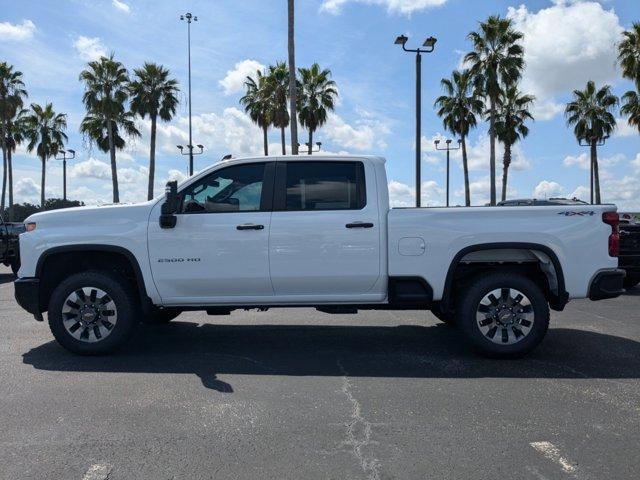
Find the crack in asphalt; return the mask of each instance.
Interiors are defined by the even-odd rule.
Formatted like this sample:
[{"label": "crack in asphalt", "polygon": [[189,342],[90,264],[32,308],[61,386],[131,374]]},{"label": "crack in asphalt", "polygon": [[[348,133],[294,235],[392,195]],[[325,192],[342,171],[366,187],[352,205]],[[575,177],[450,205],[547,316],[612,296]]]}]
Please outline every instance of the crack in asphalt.
[{"label": "crack in asphalt", "polygon": [[380,480],[380,475],[379,471],[380,465],[380,461],[371,455],[367,456],[363,450],[374,443],[371,438],[373,424],[365,419],[362,414],[362,409],[359,402],[352,393],[352,386],[348,376],[350,376],[338,358],[337,365],[342,375],[343,382],[341,391],[347,398],[351,405],[351,421],[345,424],[347,439],[344,443],[351,446],[353,454],[359,462],[363,471],[367,476],[367,480]]}]

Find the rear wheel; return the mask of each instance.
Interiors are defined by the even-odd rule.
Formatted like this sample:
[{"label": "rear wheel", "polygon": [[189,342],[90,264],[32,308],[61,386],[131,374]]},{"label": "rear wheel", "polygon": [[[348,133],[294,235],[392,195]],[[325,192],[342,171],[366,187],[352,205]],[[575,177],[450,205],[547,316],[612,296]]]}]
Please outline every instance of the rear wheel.
[{"label": "rear wheel", "polygon": [[18,257],[11,262],[10,267],[14,275],[17,276],[18,272],[20,268],[20,261]]},{"label": "rear wheel", "polygon": [[540,287],[524,275],[506,272],[497,272],[475,278],[459,297],[456,313],[456,322],[476,352],[486,356],[501,358],[512,358],[521,356],[533,350],[543,339],[547,331],[549,323],[549,310],[548,303]]},{"label": "rear wheel", "polygon": [[48,318],[51,331],[58,342],[67,349],[75,353],[86,355],[92,355],[110,353],[124,344],[129,338],[138,319],[138,308],[126,281],[114,275],[96,271],[90,271],[72,275],[61,283],[53,292],[49,303]]}]

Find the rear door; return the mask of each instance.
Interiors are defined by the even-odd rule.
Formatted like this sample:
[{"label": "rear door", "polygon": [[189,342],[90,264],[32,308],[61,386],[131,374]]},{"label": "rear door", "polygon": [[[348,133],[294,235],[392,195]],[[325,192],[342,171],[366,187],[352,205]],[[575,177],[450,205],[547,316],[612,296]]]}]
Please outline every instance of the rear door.
[{"label": "rear door", "polygon": [[292,297],[292,301],[308,299],[351,301],[371,291],[380,276],[380,230],[376,197],[368,198],[367,191],[375,193],[375,176],[372,165],[361,161],[279,161],[277,165],[269,250],[271,279],[275,293],[279,297]]}]

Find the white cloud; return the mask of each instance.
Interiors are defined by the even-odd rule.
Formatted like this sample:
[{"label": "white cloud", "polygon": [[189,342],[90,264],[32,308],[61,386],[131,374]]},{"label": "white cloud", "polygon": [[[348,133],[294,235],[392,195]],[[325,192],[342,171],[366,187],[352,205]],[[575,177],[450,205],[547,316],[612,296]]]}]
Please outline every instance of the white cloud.
[{"label": "white cloud", "polygon": [[19,179],[14,188],[14,193],[15,197],[14,201],[18,202],[26,202],[40,205],[40,183],[29,177]]},{"label": "white cloud", "polygon": [[513,20],[515,28],[524,33],[524,47],[526,68],[523,79],[523,90],[535,94],[540,104],[537,108],[538,119],[543,120],[552,118],[563,110],[553,100],[554,96],[579,88],[583,88],[588,80],[594,80],[598,84],[614,81],[616,77],[615,60],[612,54],[623,30],[618,17],[613,9],[605,10],[600,3],[592,1],[570,1],[556,0],[553,5],[535,12],[531,11],[523,4],[517,8],[509,7],[507,16]]},{"label": "white cloud", "polygon": [[[576,156],[567,155],[563,162],[564,166],[569,167],[576,166],[584,170],[590,170],[590,156],[586,153],[582,153]],[[625,160],[626,158],[624,154],[620,153],[605,157],[598,158],[598,167],[609,167],[617,164]],[[604,174],[601,170],[600,175]]]},{"label": "white cloud", "polygon": [[533,197],[539,199],[547,199],[553,197],[558,197],[562,196],[564,189],[561,185],[556,182],[552,181],[543,180],[534,188],[533,193]]},{"label": "white cloud", "polygon": [[390,131],[386,122],[375,118],[364,111],[360,111],[362,117],[353,125],[349,124],[338,115],[330,112],[326,123],[316,135],[325,136],[342,148],[358,150],[359,151],[371,151],[375,149],[386,149],[386,144],[384,138]]},{"label": "white cloud", "polygon": [[247,59],[240,62],[236,63],[233,70],[228,70],[225,77],[219,81],[220,86],[222,87],[225,95],[229,95],[240,92],[244,89],[244,83],[247,76],[255,77],[256,71],[263,71],[267,67],[255,60]]},{"label": "white cloud", "polygon": [[103,56],[107,56],[107,49],[101,42],[100,38],[96,37],[91,38],[84,36],[78,36],[73,45],[81,59],[85,61],[93,61],[98,59]]},{"label": "white cloud", "polygon": [[92,178],[104,180],[107,179],[111,179],[111,166],[105,162],[100,161],[94,158],[89,158],[88,160],[77,163],[73,165],[69,172],[70,178]]},{"label": "white cloud", "polygon": [[636,136],[640,134],[638,128],[631,125],[626,118],[616,118],[616,125],[617,123],[616,129],[614,132],[614,137],[625,137]]},{"label": "white cloud", "polygon": [[409,15],[413,12],[429,8],[443,5],[448,0],[323,0],[320,9],[329,13],[336,15],[341,13],[343,6],[349,2],[371,4],[385,6],[390,13]]},{"label": "white cloud", "polygon": [[130,13],[130,6],[126,3],[119,0],[112,0],[112,5],[117,9],[125,13]]},{"label": "white cloud", "polygon": [[[488,134],[481,134],[474,143],[467,145],[468,166],[470,171],[485,171],[489,170],[490,150],[490,138]],[[512,147],[512,158],[510,166],[510,171],[521,171],[531,169],[531,165],[518,143]],[[496,142],[496,169],[500,171],[503,161],[504,147],[500,142]],[[458,152],[457,157],[461,158],[460,152]]]},{"label": "white cloud", "polygon": [[[411,207],[415,206],[415,188],[399,181],[391,180],[388,185],[389,191],[390,203],[391,207]],[[444,205],[444,190],[434,180],[421,182],[421,205],[425,206]]]},{"label": "white cloud", "polygon": [[631,161],[632,166],[638,170],[640,173],[640,153],[638,153],[635,158],[635,159]]},{"label": "white cloud", "polygon": [[33,37],[36,30],[36,26],[32,21],[27,19],[28,20],[23,20],[21,24],[12,24],[9,22],[0,22],[0,40],[19,41],[27,40]]}]

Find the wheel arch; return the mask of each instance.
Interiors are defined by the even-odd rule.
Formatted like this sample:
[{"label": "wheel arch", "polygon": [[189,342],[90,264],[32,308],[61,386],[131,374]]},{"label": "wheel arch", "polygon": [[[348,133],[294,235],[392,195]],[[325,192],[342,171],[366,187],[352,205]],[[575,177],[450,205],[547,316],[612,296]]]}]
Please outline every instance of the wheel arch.
[{"label": "wheel arch", "polygon": [[[546,272],[541,268],[546,278],[548,290],[549,302],[552,309],[557,310],[562,310],[568,301],[569,296],[566,290],[563,269],[556,253],[548,246],[536,243],[520,242],[494,242],[467,246],[456,253],[447,271],[441,304],[441,308],[446,311],[452,309],[453,305],[455,288],[454,283],[456,272],[459,266],[463,264],[463,259],[470,254],[477,252],[501,251],[505,250],[526,251],[535,254],[539,252],[546,256],[550,261],[553,271]],[[538,255],[538,265],[544,264]],[[494,262],[501,262],[497,258]],[[553,280],[549,275],[553,275]]]},{"label": "wheel arch", "polygon": [[[40,295],[41,311],[46,311],[48,307],[48,302],[56,280],[70,274],[89,269],[120,271],[126,277],[131,280],[144,310],[152,306],[152,301],[147,295],[146,283],[139,262],[133,253],[124,247],[105,244],[85,244],[81,245],[68,245],[53,247],[44,251],[40,256],[37,263],[35,272],[41,283]],[[64,264],[61,271],[50,273],[50,266],[58,264]],[[85,268],[92,259],[100,259],[96,268]],[[79,262],[69,265],[64,265],[65,260]]]}]

